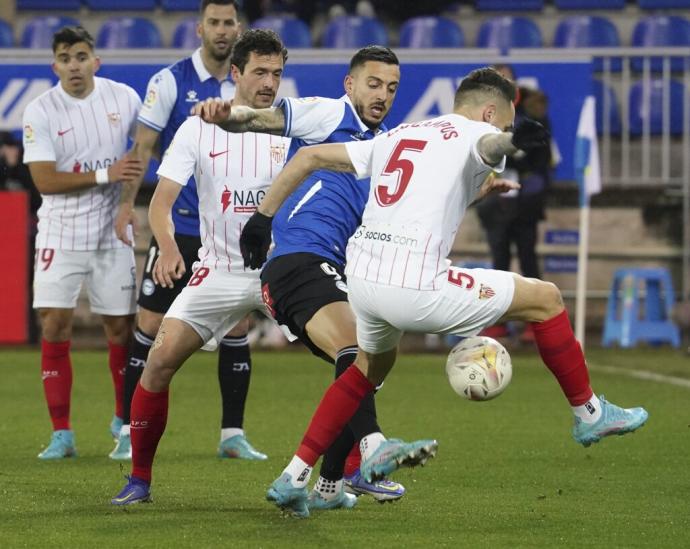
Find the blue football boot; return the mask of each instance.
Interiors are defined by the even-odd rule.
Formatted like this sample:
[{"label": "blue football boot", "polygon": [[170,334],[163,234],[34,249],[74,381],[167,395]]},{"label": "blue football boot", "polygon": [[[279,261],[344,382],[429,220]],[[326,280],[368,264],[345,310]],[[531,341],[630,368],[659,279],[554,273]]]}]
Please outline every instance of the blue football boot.
[{"label": "blue football boot", "polygon": [[369,495],[381,503],[388,501],[393,501],[401,498],[405,495],[406,489],[402,484],[384,478],[380,480],[369,483],[363,477],[358,469],[350,476],[344,475],[344,481],[345,491],[356,496],[363,495]]},{"label": "blue football boot", "polygon": [[309,494],[307,501],[307,506],[310,511],[317,510],[350,509],[354,507],[357,503],[357,498],[354,494],[346,493],[343,488],[334,499],[326,500],[317,490],[313,489]]},{"label": "blue football boot", "polygon": [[111,504],[120,506],[141,503],[147,503],[152,501],[151,499],[150,484],[138,478],[130,476],[126,476],[127,484],[118,495],[111,499]]},{"label": "blue football boot", "polygon": [[273,502],[280,508],[298,518],[305,518],[309,517],[309,511],[307,503],[308,496],[306,487],[300,488],[294,487],[291,482],[292,478],[290,474],[284,472],[281,476],[272,483],[267,493],[266,499]]},{"label": "blue football boot", "polygon": [[435,456],[438,446],[437,440],[420,440],[409,443],[396,439],[384,440],[369,458],[362,461],[360,468],[361,475],[369,482],[383,478],[401,467],[413,467],[417,465],[424,465],[430,458]]},{"label": "blue football boot", "polygon": [[648,418],[648,412],[643,408],[639,407],[627,409],[621,408],[605,400],[604,395],[598,396],[602,406],[602,414],[598,421],[592,424],[585,423],[581,419],[576,417],[572,433],[574,440],[588,448],[592,443],[596,443],[602,438],[611,435],[623,435],[634,431],[643,425]]},{"label": "blue football boot", "polygon": [[225,440],[220,444],[218,451],[218,457],[225,458],[236,458],[250,460],[265,460],[269,457],[267,455],[256,450],[248,441],[245,436],[240,434],[241,435],[236,435]]},{"label": "blue football boot", "polygon": [[38,459],[49,460],[76,457],[77,455],[74,443],[74,436],[72,430],[58,430],[53,432],[50,443],[42,452],[38,454]]}]

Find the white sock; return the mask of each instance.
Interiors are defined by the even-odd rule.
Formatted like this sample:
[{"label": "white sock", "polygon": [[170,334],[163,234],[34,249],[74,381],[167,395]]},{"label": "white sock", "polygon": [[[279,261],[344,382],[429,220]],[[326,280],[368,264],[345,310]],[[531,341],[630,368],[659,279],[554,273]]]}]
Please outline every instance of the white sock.
[{"label": "white sock", "polygon": [[221,428],[221,443],[226,440],[235,436],[239,435],[243,435],[244,433],[243,429],[239,428]]},{"label": "white sock", "polygon": [[374,432],[362,438],[360,442],[360,452],[363,460],[368,459],[376,450],[380,445],[380,444],[386,440],[385,436],[379,432]]},{"label": "white sock", "polygon": [[313,467],[309,465],[300,458],[295,455],[283,472],[291,475],[291,483],[294,487],[301,488],[306,486],[309,481]]},{"label": "white sock", "polygon": [[602,414],[601,402],[595,394],[593,394],[589,401],[582,405],[576,406],[572,406],[573,413],[585,423],[592,424],[599,420]]},{"label": "white sock", "polygon": [[334,481],[326,479],[321,476],[320,475],[314,487],[314,488],[321,496],[324,500],[329,501],[336,498],[342,490],[343,486],[343,481],[342,479]]},{"label": "white sock", "polygon": [[120,436],[130,436],[130,425],[128,424],[123,424],[121,427],[120,432]]}]

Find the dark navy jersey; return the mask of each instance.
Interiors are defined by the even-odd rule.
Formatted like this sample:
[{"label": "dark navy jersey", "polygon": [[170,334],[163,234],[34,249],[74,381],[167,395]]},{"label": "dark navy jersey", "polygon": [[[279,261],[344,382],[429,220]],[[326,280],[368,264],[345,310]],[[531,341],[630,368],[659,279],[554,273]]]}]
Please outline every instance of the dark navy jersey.
[{"label": "dark navy jersey", "polygon": [[[310,175],[286,201],[276,214],[272,223],[274,246],[271,258],[293,253],[308,252],[326,257],[341,265],[345,265],[345,253],[348,240],[359,225],[369,191],[369,179],[357,180],[354,174],[318,170]],[[345,96],[339,99],[333,99],[316,97],[299,99],[285,98],[278,104],[285,114],[286,125],[284,135],[292,138],[288,161],[301,146],[324,143],[341,143],[356,140],[368,140],[386,129],[382,125],[379,130],[372,131],[361,121],[349,99]]]},{"label": "dark navy jersey", "polygon": [[[221,82],[211,75],[203,65],[200,50],[196,50],[192,56],[183,59],[170,66],[163,69],[153,76],[149,82],[144,103],[138,117],[138,121],[160,133],[160,146],[161,156],[166,151],[178,129],[187,118],[192,107],[198,102],[213,97],[222,97],[227,100],[234,96],[234,85],[227,79]],[[192,176],[187,185],[183,187],[172,209],[172,217],[176,233],[191,236],[199,236],[200,232],[198,200],[196,184]]]}]

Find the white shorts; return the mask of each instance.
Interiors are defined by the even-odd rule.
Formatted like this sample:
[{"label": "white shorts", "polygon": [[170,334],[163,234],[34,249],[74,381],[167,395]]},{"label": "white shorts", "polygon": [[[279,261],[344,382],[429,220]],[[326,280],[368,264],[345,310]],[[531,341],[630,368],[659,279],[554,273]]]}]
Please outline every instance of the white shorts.
[{"label": "white shorts", "polygon": [[196,331],[203,341],[205,350],[214,350],[225,335],[241,320],[249,313],[255,310],[266,314],[261,292],[261,284],[258,270],[251,273],[229,273],[225,270],[200,267],[195,270],[188,284],[175,299],[164,318],[176,318],[188,324]]},{"label": "white shorts", "polygon": [[394,349],[405,331],[424,333],[453,334],[466,337],[475,335],[487,326],[491,326],[503,316],[512,302],[514,291],[514,278],[511,272],[483,269],[461,269],[452,266],[435,285],[440,289],[423,291],[378,284],[350,276],[348,280],[349,301],[357,318],[357,338],[360,349],[372,354],[380,353]]},{"label": "white shorts", "polygon": [[86,282],[91,311],[98,314],[114,316],[130,315],[136,313],[136,270],[133,248],[123,248],[88,251],[70,251],[48,248],[36,249],[36,257],[33,289],[34,293],[33,305],[34,309],[47,308],[75,308],[83,283]]}]

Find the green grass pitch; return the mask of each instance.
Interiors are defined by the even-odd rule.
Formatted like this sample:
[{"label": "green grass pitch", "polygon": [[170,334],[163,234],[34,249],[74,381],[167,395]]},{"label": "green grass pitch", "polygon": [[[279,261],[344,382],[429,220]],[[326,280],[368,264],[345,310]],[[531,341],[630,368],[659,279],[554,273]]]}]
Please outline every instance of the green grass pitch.
[{"label": "green grass pitch", "polygon": [[381,505],[362,497],[354,510],[317,513],[307,520],[285,518],[265,500],[266,488],[288,462],[332,373],[332,368],[303,352],[255,353],[245,428],[253,444],[271,457],[260,463],[216,459],[220,410],[214,354],[197,353],[173,381],[169,422],[154,465],[153,504],[113,508],[108,500],[122,488],[124,469],[106,457],[113,445],[107,431],[112,412],[111,386],[104,352],[73,352],[74,376],[72,418],[80,457],[62,462],[40,462],[35,456],[49,440],[50,426],[43,398],[37,351],[1,351],[0,361],[0,546],[5,547],[451,547],[619,547],[690,548],[690,387],[637,379],[597,367],[642,369],[690,379],[690,359],[666,348],[636,351],[596,350],[590,354],[594,389],[622,406],[644,405],[651,414],[646,426],[633,435],[609,438],[585,450],[570,439],[571,413],[555,382],[534,353],[515,353],[512,385],[498,399],[483,403],[467,402],[453,394],[444,376],[445,355],[403,355],[377,397],[380,421],[388,435],[407,439],[433,437],[439,441],[439,454],[424,468],[399,471],[395,476],[409,491],[399,503]]}]

